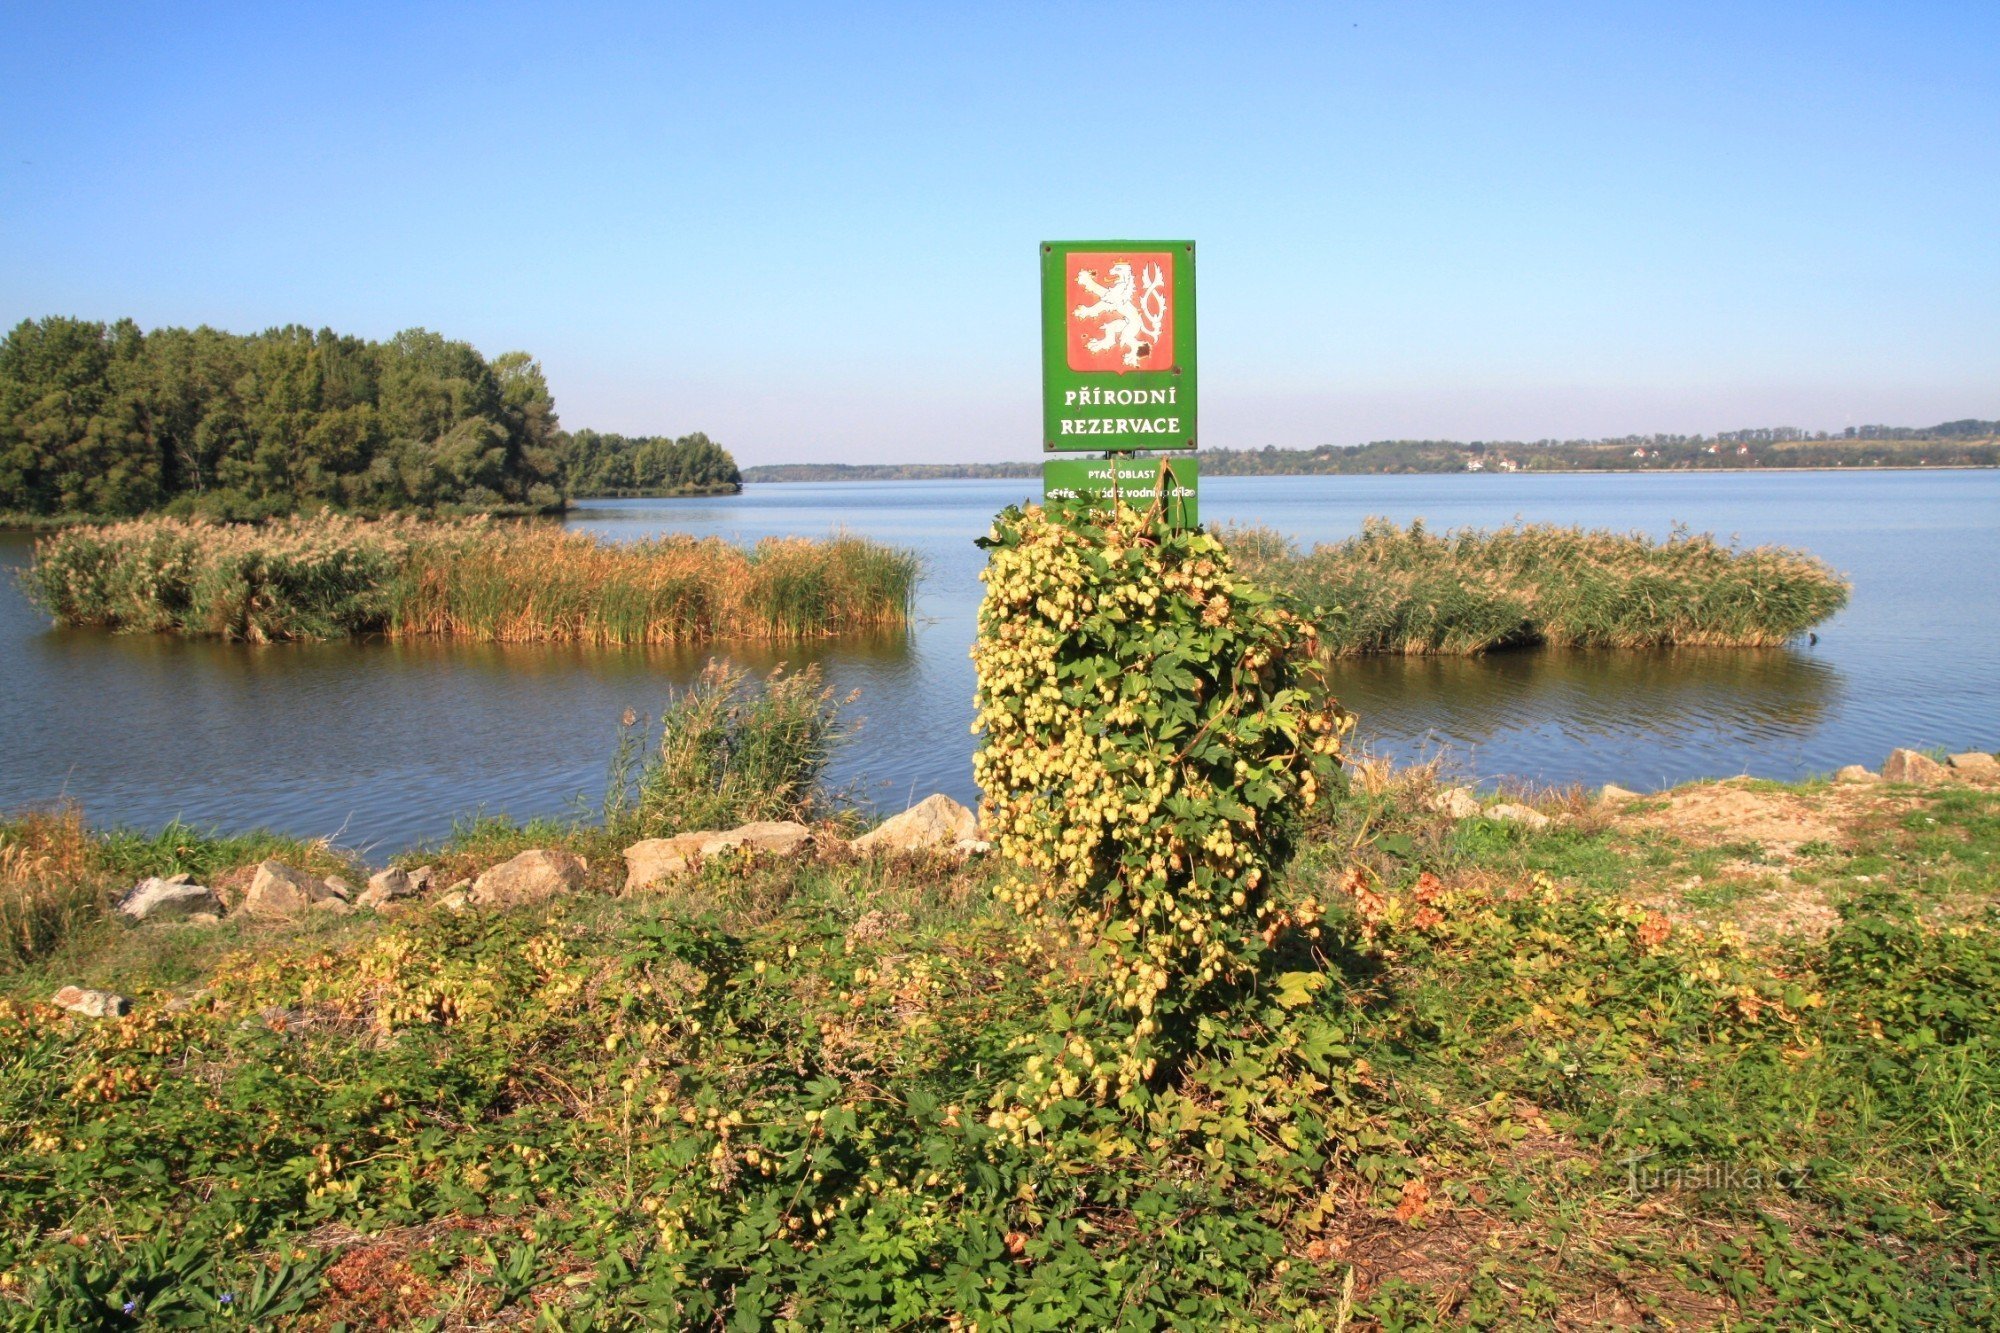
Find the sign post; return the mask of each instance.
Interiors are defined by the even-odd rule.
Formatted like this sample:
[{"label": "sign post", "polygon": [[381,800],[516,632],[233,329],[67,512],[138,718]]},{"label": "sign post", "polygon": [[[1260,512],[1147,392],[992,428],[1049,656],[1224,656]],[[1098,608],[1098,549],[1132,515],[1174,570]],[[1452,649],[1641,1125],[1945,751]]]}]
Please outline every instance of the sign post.
[{"label": "sign post", "polygon": [[1158,498],[1170,520],[1185,527],[1197,523],[1195,459],[1141,461],[1130,457],[1137,452],[1185,453],[1197,447],[1195,248],[1192,241],[1072,241],[1041,244],[1043,351],[1043,445],[1045,453],[1104,453],[1107,460],[1050,460],[1044,464],[1045,498],[1076,498],[1108,506],[1119,496],[1149,506]]}]

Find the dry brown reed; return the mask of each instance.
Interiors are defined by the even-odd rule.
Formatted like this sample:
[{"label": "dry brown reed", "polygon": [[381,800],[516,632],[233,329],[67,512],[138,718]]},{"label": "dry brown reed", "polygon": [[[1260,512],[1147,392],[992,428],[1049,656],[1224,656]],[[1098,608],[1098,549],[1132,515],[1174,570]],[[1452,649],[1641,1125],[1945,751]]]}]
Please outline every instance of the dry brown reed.
[{"label": "dry brown reed", "polygon": [[793,639],[904,625],[918,572],[915,556],[862,538],[768,539],[749,551],[717,538],[670,536],[618,545],[548,524],[355,519],[326,514],[248,527],[159,518],[69,529],[41,540],[24,584],[37,602],[63,623],[220,636],[256,642],[362,634],[447,635],[507,642],[560,641],[612,645],[680,643],[708,639]]},{"label": "dry brown reed", "polygon": [[101,918],[107,905],[94,877],[94,852],[79,810],[68,808],[58,811],[29,813],[0,828],[0,971],[46,956],[81,925]]}]

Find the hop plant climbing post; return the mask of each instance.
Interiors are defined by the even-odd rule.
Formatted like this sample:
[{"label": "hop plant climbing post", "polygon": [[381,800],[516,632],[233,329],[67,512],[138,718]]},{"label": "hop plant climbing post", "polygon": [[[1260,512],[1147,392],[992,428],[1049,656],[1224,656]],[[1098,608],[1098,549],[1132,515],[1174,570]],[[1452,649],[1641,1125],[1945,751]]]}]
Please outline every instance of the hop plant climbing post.
[{"label": "hop plant climbing post", "polygon": [[1352,721],[1325,688],[1311,626],[1235,575],[1223,545],[1206,533],[1175,528],[1156,509],[1117,504],[1107,509],[1066,506],[1007,509],[982,542],[989,556],[975,645],[977,730],[985,737],[973,760],[989,836],[1022,873],[1002,894],[1030,922],[1086,950],[1099,980],[1090,1016],[1029,1060],[1029,1076],[994,1107],[999,1122],[1013,1129],[1063,1097],[1121,1097],[1151,1075],[1162,1052],[1171,1053],[1208,993],[1243,979],[1278,926],[1268,899],[1269,877],[1289,856],[1301,816],[1338,784],[1341,747]]}]

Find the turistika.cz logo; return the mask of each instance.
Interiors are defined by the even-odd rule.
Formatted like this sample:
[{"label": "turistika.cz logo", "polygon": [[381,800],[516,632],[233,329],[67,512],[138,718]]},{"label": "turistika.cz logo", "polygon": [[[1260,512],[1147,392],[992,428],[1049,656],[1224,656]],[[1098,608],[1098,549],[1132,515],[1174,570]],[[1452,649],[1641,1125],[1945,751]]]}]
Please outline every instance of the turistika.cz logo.
[{"label": "turistika.cz logo", "polygon": [[1174,363],[1174,330],[1172,300],[1174,256],[1169,252],[1072,252],[1067,255],[1067,288],[1080,302],[1071,309],[1067,325],[1067,365],[1074,371],[1168,370]]}]

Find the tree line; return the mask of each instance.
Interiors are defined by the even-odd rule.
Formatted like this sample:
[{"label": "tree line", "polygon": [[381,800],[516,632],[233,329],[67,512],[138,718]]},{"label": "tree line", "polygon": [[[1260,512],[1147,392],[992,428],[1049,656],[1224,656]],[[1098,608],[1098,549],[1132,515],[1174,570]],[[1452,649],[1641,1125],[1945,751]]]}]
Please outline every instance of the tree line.
[{"label": "tree line", "polygon": [[631,437],[583,429],[568,434],[566,454],[572,493],[580,497],[632,495],[732,493],[740,489],[743,477],[731,455],[702,432],[696,432],[676,438],[661,436]]},{"label": "tree line", "polygon": [[470,345],[417,327],[380,342],[294,325],[243,336],[205,327],[144,330],[128,318],[109,323],[51,316],[18,324],[0,343],[0,513],[34,517],[130,515],[154,511],[250,519],[325,507],[361,513],[400,510],[546,511],[561,508],[579,476],[590,486],[620,457],[643,489],[714,488],[736,477],[733,458],[703,435],[672,441],[563,432],[543,370],[528,353],[516,351],[488,359]]}]

